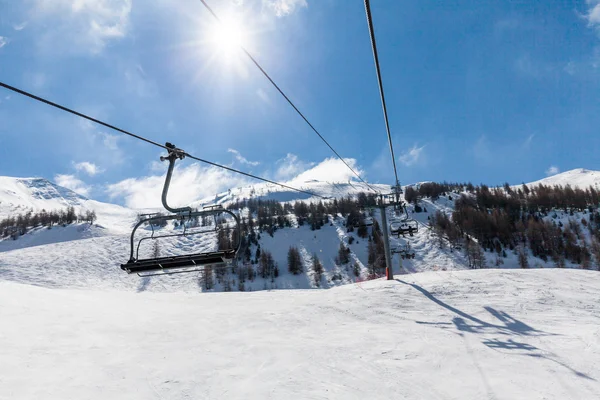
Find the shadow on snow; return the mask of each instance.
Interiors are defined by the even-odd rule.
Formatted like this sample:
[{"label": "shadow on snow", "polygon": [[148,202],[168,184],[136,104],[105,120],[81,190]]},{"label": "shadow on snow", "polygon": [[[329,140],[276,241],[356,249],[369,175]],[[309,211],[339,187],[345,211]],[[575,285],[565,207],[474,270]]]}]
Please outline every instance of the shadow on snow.
[{"label": "shadow on snow", "polygon": [[[454,326],[463,336],[463,332],[476,334],[489,333],[494,333],[504,335],[533,336],[556,336],[556,334],[548,333],[536,329],[502,311],[499,311],[486,305],[484,309],[501,322],[503,325],[489,323],[456,308],[444,302],[437,298],[430,292],[418,285],[409,283],[399,279],[394,279],[398,282],[411,287],[418,291],[433,302],[458,315],[452,319],[452,323],[444,322],[432,322],[416,321],[416,323],[426,325],[434,325],[444,328]],[[518,352],[513,354],[548,360],[557,364],[569,370],[577,376],[588,380],[597,381],[590,376],[571,367],[567,364],[559,359],[557,355],[543,350],[530,344],[518,342],[511,339],[506,340],[492,339],[486,339],[481,342],[489,348],[498,351],[505,350],[511,352]]]}]

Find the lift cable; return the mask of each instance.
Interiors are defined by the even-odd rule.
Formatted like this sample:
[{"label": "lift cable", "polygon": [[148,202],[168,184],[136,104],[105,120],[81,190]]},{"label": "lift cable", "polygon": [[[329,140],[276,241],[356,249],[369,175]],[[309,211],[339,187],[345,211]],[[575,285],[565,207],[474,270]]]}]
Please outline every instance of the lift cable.
[{"label": "lift cable", "polygon": [[[87,115],[61,105],[28,92],[2,82],[0,82],[0,87],[4,88],[48,105],[90,121],[153,145],[164,149],[169,150],[167,146],[130,132]],[[306,194],[323,199],[328,198],[306,190],[299,189],[288,185],[264,178],[213,162],[197,157],[185,152],[184,155],[194,160],[220,168],[258,180],[273,184],[287,189]]]},{"label": "lift cable", "polygon": [[396,181],[396,186],[399,186],[399,182],[392,140],[389,124],[387,109],[384,92],[378,55],[375,35],[374,31],[371,11],[370,4],[370,0],[364,0],[366,12],[366,16],[368,24],[372,48],[376,70],[380,94],[382,106],[385,122],[388,139]]},{"label": "lift cable", "polygon": [[[379,192],[375,189],[356,172],[332,146],[321,134],[307,118],[297,107],[276,83],[258,62],[243,45],[239,45],[240,48],[252,62],[269,81],[308,125],[339,159],[346,165],[351,172],[371,190],[377,193]],[[222,24],[221,20],[208,4],[205,0],[200,0],[201,2],[218,23]]]}]

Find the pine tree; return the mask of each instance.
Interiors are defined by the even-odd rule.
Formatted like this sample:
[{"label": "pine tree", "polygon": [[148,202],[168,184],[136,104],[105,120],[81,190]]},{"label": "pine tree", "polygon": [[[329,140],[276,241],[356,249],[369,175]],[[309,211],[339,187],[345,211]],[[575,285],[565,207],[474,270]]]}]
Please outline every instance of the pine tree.
[{"label": "pine tree", "polygon": [[288,251],[288,268],[289,272],[295,275],[300,274],[303,270],[302,260],[299,252],[297,248],[293,246],[291,246]]},{"label": "pine tree", "polygon": [[525,246],[519,246],[518,251],[517,249],[518,255],[518,259],[520,267],[524,269],[529,268],[529,265],[527,251],[524,247]]},{"label": "pine tree", "polygon": [[314,277],[315,285],[318,287],[320,287],[322,276],[324,269],[321,263],[316,254],[313,254],[312,261],[313,279]]},{"label": "pine tree", "polygon": [[595,259],[596,266],[599,271],[600,271],[600,243],[596,238],[592,238],[592,240],[590,248],[592,254]]},{"label": "pine tree", "polygon": [[349,249],[346,248],[343,243],[340,243],[340,246],[338,252],[338,260],[341,265],[345,265],[345,264],[349,263],[350,259],[349,254]]}]

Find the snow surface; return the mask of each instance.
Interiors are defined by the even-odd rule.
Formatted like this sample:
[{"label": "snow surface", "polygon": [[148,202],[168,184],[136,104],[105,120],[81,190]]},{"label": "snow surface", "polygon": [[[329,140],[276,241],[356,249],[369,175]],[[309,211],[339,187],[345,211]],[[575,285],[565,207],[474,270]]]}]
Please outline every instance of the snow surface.
[{"label": "snow surface", "polygon": [[551,269],[547,270],[488,270],[449,272],[431,272],[397,276],[395,281],[372,281],[325,290],[283,290],[237,293],[135,293],[116,290],[77,290],[68,288],[69,279],[61,290],[0,281],[0,399],[297,399],[591,399],[600,399],[600,282],[593,271]]},{"label": "snow surface", "polygon": [[590,187],[600,188],[600,171],[596,171],[580,168],[558,174],[527,184],[529,186],[536,186],[540,184],[551,186],[565,186],[568,184],[574,187],[578,187],[584,190]]}]

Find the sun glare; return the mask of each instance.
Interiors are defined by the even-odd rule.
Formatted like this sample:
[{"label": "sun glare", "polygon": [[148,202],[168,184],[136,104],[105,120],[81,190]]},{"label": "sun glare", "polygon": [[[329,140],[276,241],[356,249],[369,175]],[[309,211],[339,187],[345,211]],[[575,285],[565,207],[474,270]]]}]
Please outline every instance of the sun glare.
[{"label": "sun glare", "polygon": [[244,32],[240,22],[229,19],[231,20],[223,20],[222,23],[216,23],[213,27],[209,34],[209,41],[217,52],[221,53],[229,59],[239,53],[240,48],[244,43]]}]

